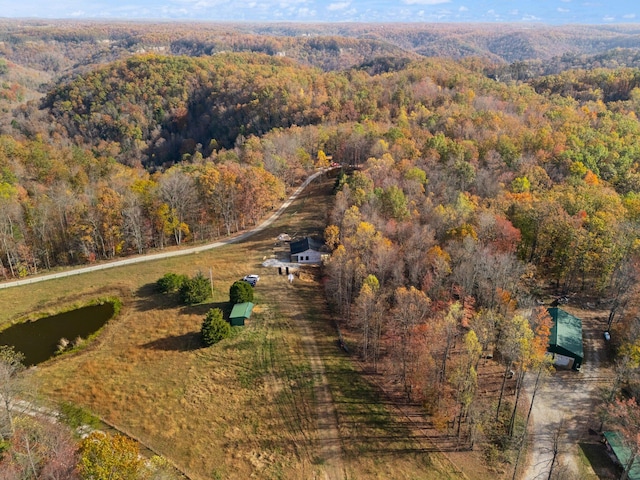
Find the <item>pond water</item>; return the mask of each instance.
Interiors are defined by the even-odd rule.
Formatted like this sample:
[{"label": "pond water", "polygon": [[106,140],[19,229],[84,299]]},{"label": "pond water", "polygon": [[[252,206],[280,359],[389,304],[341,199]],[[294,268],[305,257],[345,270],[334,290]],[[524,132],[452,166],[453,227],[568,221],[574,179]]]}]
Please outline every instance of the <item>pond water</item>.
[{"label": "pond water", "polygon": [[92,305],[52,316],[39,319],[35,321],[18,324],[0,332],[0,345],[9,345],[25,355],[24,364],[29,367],[45,361],[55,355],[62,337],[72,342],[78,337],[86,338],[101,328],[114,314],[114,303],[105,303],[100,305]]}]

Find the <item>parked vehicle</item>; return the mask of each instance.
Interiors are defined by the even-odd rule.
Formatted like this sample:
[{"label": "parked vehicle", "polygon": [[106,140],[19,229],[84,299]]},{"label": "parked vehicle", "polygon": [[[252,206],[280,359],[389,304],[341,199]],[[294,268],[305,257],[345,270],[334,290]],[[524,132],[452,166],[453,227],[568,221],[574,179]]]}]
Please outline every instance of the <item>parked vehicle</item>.
[{"label": "parked vehicle", "polygon": [[259,275],[253,274],[244,276],[242,280],[248,283],[253,287],[255,287],[255,286],[259,280]]}]

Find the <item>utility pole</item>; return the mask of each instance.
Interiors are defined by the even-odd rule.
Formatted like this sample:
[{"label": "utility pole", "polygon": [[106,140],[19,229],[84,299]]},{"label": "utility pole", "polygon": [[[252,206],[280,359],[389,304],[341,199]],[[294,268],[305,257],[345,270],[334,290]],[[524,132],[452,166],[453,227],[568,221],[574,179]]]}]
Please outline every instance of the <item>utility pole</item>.
[{"label": "utility pole", "polygon": [[212,267],[209,268],[210,277],[211,295],[213,298],[214,292],[213,280],[212,275]]}]

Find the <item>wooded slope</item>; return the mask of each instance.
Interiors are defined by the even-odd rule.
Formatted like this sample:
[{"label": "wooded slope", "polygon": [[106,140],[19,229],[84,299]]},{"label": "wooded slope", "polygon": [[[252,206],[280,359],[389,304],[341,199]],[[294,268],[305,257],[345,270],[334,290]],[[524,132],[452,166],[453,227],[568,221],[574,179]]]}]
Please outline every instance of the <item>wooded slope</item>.
[{"label": "wooded slope", "polygon": [[[363,26],[332,26],[367,38],[314,38],[314,27],[301,42],[291,36],[298,30],[283,26],[266,26],[276,39],[251,37],[244,27],[227,33],[229,43],[211,46],[210,54],[196,57],[169,55],[173,32],[144,28],[123,34],[123,28],[91,25],[73,35],[59,25],[49,26],[49,41],[65,43],[68,52],[61,56],[60,73],[74,71],[46,90],[43,101],[27,103],[8,113],[0,137],[0,275],[10,278],[38,273],[41,269],[94,261],[228,235],[256,223],[284,198],[284,190],[330,160],[346,168],[336,182],[336,201],[324,235],[332,254],[322,273],[332,305],[357,353],[373,369],[384,373],[408,400],[423,402],[438,428],[449,429],[459,447],[475,443],[479,430],[494,448],[506,448],[518,437],[517,402],[526,373],[543,369],[549,318],[535,306],[544,293],[583,295],[609,310],[609,327],[637,371],[640,325],[637,323],[638,243],[640,217],[640,75],[637,68],[568,70],[550,76],[537,75],[546,54],[535,50],[549,45],[509,26],[503,32],[451,27],[438,35],[413,27],[366,30]],[[339,64],[344,46],[362,47],[373,38],[377,47],[382,39],[407,50],[403,58],[372,58],[361,53],[348,56],[358,67],[329,71],[277,55],[282,44],[336,52]],[[517,378],[516,399],[495,405],[478,395],[478,366],[482,356],[499,350],[505,376],[512,370]],[[633,29],[602,29],[598,40],[580,27],[550,39],[595,54],[599,40],[604,47],[633,46]],[[430,43],[476,38],[469,50],[483,55],[460,59],[417,58],[416,52]],[[533,62],[495,63],[495,53],[515,44]],[[181,53],[203,54],[214,39],[179,40]],[[12,32],[3,46],[10,55],[18,55],[18,46],[33,32]],[[50,60],[36,53],[44,43],[27,44],[32,65],[40,68]],[[99,64],[112,55],[118,59],[93,67],[75,46],[88,44]],[[263,52],[218,53],[230,43]],[[631,50],[618,50],[607,58],[635,61]],[[633,373],[624,378],[632,390],[639,384]],[[551,29],[532,30],[531,35],[551,35]],[[467,56],[459,44],[449,44],[460,56]],[[209,31],[204,27],[189,34],[198,37]],[[70,58],[85,58],[72,68]],[[570,65],[582,60],[567,56]]]}]

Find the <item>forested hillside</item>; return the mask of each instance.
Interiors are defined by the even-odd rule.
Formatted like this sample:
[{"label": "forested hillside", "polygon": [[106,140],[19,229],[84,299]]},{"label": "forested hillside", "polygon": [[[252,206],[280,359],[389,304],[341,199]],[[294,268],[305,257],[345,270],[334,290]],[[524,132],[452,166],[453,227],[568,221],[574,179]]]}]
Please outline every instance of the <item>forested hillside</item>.
[{"label": "forested hillside", "polygon": [[[615,69],[569,70],[541,77],[533,66],[551,54],[540,51],[557,41],[590,55],[596,54],[596,40],[576,28],[543,44],[533,42],[549,32],[488,34],[487,29],[426,33],[416,27],[403,33],[397,28],[367,31],[353,27],[351,38],[309,37],[296,41],[284,27],[269,26],[267,38],[231,32],[225,40],[205,38],[203,26],[180,40],[151,27],[125,35],[121,25],[104,30],[92,24],[72,37],[62,26],[48,27],[47,42],[64,45],[57,58],[36,42],[20,52],[29,30],[6,32],[3,47],[9,71],[20,56],[26,67],[70,73],[42,91],[43,98],[7,111],[0,138],[0,276],[8,280],[44,270],[225,236],[256,223],[284,198],[286,188],[294,186],[315,168],[327,166],[329,157],[351,171],[338,177],[334,207],[324,235],[332,254],[323,271],[328,296],[366,364],[395,380],[408,399],[421,402],[443,429],[455,417],[459,444],[472,445],[489,409],[495,408],[495,421],[483,424],[481,430],[515,434],[516,411],[524,372],[543,368],[549,330],[548,317],[534,305],[543,291],[574,292],[603,301],[620,350],[637,369],[640,331],[636,315],[640,206],[640,70],[617,65]],[[497,407],[479,401],[476,372],[482,356],[495,349],[501,352],[505,374],[514,369],[519,377],[515,403],[503,404],[504,382]],[[633,32],[613,29],[600,32],[606,47],[635,47]],[[448,53],[465,59],[421,58],[418,54]],[[6,96],[27,94],[7,83]],[[632,49],[616,53],[636,64]],[[89,42],[91,58],[75,47]],[[625,380],[633,391],[638,382],[632,373]],[[389,59],[399,47],[406,50],[403,58]],[[581,63],[568,54],[565,65]],[[245,53],[217,53],[230,47]],[[535,63],[504,63],[530,59]],[[132,53],[153,48],[155,53]]]},{"label": "forested hillside", "polygon": [[124,163],[140,161],[147,166],[158,166],[197,152],[209,156],[214,148],[233,146],[238,136],[262,135],[275,128],[318,123],[327,112],[340,111],[336,104],[331,104],[326,88],[341,89],[340,85],[313,69],[297,66],[290,61],[252,54],[223,54],[200,59],[143,55],[118,62],[79,77],[49,93],[42,105],[52,110],[57,123],[64,125],[68,137],[80,136],[89,143],[96,144],[106,140],[120,145],[116,157]]},{"label": "forested hillside", "polygon": [[[227,54],[196,58],[144,54],[112,63],[60,83],[40,102],[17,109],[3,142],[3,178],[6,192],[4,259],[5,269],[17,265],[47,266],[95,256],[105,257],[167,244],[160,232],[184,231],[195,239],[211,238],[211,232],[230,231],[256,219],[282,195],[283,184],[292,185],[327,155],[344,164],[366,166],[373,161],[380,172],[370,179],[367,168],[348,179],[347,185],[364,176],[363,185],[351,186],[349,199],[358,192],[357,208],[377,206],[376,220],[415,227],[423,221],[435,229],[435,244],[442,245],[456,237],[477,236],[478,213],[455,211],[461,200],[474,212],[478,208],[514,224],[522,238],[516,244],[522,258],[548,273],[559,284],[605,285],[623,250],[615,225],[634,214],[635,193],[638,189],[638,72],[628,69],[569,72],[556,77],[536,78],[529,84],[505,84],[486,77],[488,63],[480,61],[418,60],[375,75],[361,70],[327,73],[286,60],[255,54]],[[161,184],[171,175],[154,171],[168,168],[189,180],[188,191],[205,195],[199,179],[212,160],[216,168],[264,170],[264,181],[280,185],[278,193],[252,214],[234,207],[236,220],[205,228],[201,215],[178,205],[167,205],[181,227],[168,228],[147,216],[148,230],[155,223],[156,238],[134,246],[131,237],[118,232],[116,241],[105,241],[96,219],[92,228],[80,227],[98,248],[64,246],[62,259],[49,248],[30,241],[37,223],[22,202],[87,192],[95,200],[105,193],[95,184],[123,178],[115,189],[121,202],[135,183],[150,182],[133,196],[149,211],[152,193],[164,189],[165,201],[172,197]],[[576,258],[557,261],[561,245],[553,235],[546,238],[539,220],[553,210],[552,221],[570,225],[589,241]],[[68,230],[67,205],[57,207],[62,216],[57,225]],[[67,233],[43,234],[42,239],[66,238]],[[413,283],[422,281],[424,272],[411,275]],[[600,232],[597,219],[606,220],[606,228]],[[18,245],[31,252],[21,259]],[[179,244],[185,235],[171,235]],[[207,202],[194,201],[201,209]]]},{"label": "forested hillside", "polygon": [[254,24],[213,24],[201,23],[135,24],[124,22],[27,21],[1,20],[0,25],[0,55],[8,60],[27,67],[59,75],[74,71],[80,71],[135,54],[151,52],[174,55],[203,56],[226,52],[253,52],[276,56],[285,56],[305,65],[315,66],[326,71],[346,69],[368,62],[377,57],[405,57],[414,59],[420,56],[452,58],[481,57],[500,64],[525,63],[536,73],[557,73],[565,69],[592,66],[612,67],[623,66],[638,66],[637,49],[640,45],[637,28],[633,26],[537,26],[500,24],[498,28],[492,24]]}]

